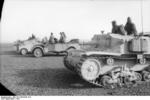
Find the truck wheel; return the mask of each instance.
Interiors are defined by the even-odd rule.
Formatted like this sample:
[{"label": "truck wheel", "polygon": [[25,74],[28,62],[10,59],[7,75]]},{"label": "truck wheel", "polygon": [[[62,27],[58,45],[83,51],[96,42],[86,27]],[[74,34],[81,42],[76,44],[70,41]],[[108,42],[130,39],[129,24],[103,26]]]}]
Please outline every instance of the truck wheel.
[{"label": "truck wheel", "polygon": [[40,48],[36,48],[33,53],[35,57],[42,57],[43,56],[43,52]]},{"label": "truck wheel", "polygon": [[21,49],[20,53],[22,54],[20,55],[26,55],[28,51],[26,50],[28,49]]}]

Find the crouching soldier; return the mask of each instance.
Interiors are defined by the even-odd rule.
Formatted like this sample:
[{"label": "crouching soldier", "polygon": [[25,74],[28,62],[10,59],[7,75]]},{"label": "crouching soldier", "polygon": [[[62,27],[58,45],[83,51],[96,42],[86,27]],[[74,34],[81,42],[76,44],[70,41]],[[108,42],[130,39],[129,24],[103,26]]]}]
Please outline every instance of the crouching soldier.
[{"label": "crouching soldier", "polygon": [[112,21],[112,33],[116,34],[125,35],[126,33],[123,25],[117,25],[116,21]]}]

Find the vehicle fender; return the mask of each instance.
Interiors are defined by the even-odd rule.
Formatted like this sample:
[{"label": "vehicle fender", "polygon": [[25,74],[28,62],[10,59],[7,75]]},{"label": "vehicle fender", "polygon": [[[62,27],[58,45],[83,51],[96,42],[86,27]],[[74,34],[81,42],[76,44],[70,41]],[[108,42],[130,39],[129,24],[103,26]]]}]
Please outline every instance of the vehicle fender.
[{"label": "vehicle fender", "polygon": [[72,48],[76,49],[76,47],[75,46],[71,46],[67,48],[67,50]]},{"label": "vehicle fender", "polygon": [[25,51],[26,49],[28,53],[30,51],[26,48],[22,47],[23,48],[20,48],[19,52],[20,54],[21,50],[25,49]]},{"label": "vehicle fender", "polygon": [[33,54],[33,51],[37,48],[43,49],[41,50],[44,51],[44,45],[37,45],[33,47],[31,51],[32,51]]}]

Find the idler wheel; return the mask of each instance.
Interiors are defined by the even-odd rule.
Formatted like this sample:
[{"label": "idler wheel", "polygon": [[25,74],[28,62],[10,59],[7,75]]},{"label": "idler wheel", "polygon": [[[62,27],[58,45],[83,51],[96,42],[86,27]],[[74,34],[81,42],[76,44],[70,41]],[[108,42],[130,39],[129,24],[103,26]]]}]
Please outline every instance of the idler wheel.
[{"label": "idler wheel", "polygon": [[89,59],[88,59],[83,62],[81,66],[81,76],[86,80],[91,81],[89,80],[94,80],[98,77],[100,72],[101,66],[100,62],[96,59],[91,59],[93,58]]}]

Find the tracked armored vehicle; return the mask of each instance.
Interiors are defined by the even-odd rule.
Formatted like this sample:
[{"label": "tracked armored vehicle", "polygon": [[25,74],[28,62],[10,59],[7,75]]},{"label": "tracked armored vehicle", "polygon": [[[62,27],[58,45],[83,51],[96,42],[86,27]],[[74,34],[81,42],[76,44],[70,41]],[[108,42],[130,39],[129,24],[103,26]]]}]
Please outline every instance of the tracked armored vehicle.
[{"label": "tracked armored vehicle", "polygon": [[150,37],[145,35],[146,36],[123,36],[115,34],[109,34],[105,35],[95,35],[92,40],[92,41],[88,43],[83,45],[81,50],[76,50],[69,52],[67,56],[64,57],[64,65],[70,70],[78,74],[82,78],[86,81],[93,84],[98,86],[111,87],[127,85],[131,85],[136,83],[140,83],[143,81],[150,81]]}]

